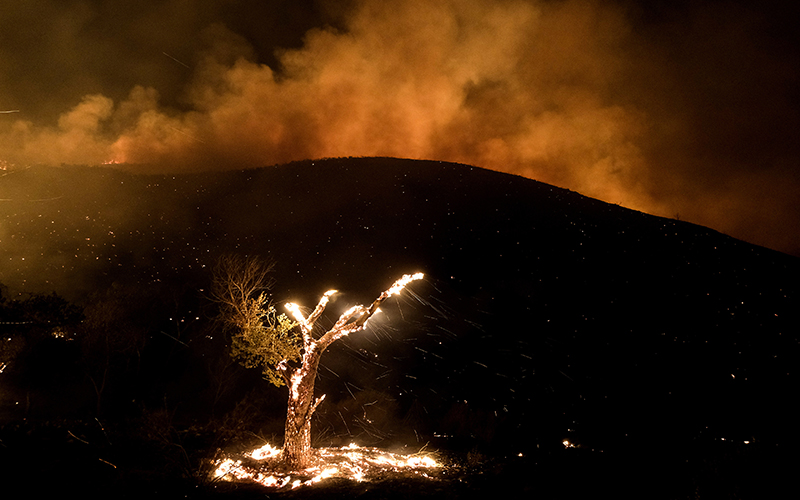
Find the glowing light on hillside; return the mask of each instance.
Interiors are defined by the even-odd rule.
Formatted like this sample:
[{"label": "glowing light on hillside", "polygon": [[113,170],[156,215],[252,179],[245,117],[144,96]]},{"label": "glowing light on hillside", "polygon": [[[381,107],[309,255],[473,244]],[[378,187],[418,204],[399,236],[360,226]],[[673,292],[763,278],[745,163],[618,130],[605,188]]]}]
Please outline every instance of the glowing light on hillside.
[{"label": "glowing light on hillside", "polygon": [[57,327],[51,331],[51,335],[55,338],[59,338],[60,339],[65,338],[69,335],[67,331],[61,328]]}]

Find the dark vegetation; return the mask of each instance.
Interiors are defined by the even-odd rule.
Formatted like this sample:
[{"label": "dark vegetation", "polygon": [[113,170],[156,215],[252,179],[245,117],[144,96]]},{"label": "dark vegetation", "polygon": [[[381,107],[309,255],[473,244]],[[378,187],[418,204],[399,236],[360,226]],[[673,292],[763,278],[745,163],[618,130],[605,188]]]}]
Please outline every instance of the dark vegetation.
[{"label": "dark vegetation", "polygon": [[407,477],[360,485],[337,481],[281,495],[288,497],[359,496],[364,498],[461,497],[503,489],[545,498],[566,498],[609,493],[618,498],[766,498],[793,479],[797,452],[800,266],[797,258],[738,241],[704,227],[639,213],[530,180],[461,165],[389,159],[335,159],[238,172],[148,177],[89,167],[33,168],[0,176],[0,279],[4,284],[0,306],[0,472],[7,484],[24,483],[30,491],[72,491],[132,497],[165,495],[263,497],[261,488],[207,481],[204,462],[220,450],[281,442],[287,394],[232,361],[207,291],[216,259],[224,253],[259,254],[276,259],[274,299],[312,306],[331,287],[344,292],[329,307],[332,322],[346,306],[369,301],[402,273],[421,271],[427,276],[398,301],[387,301],[384,319],[376,317],[371,328],[332,346],[319,373],[316,393],[328,395],[314,416],[315,445],[359,444],[415,451],[426,444],[462,465],[442,481],[422,483]]}]

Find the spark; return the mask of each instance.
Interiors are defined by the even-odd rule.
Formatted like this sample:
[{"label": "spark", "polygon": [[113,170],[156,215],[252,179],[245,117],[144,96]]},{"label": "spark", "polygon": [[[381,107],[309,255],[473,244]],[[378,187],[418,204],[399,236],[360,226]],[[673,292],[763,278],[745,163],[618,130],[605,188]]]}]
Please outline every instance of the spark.
[{"label": "spark", "polygon": [[85,444],[90,444],[89,442],[82,439],[76,436],[70,431],[67,433],[75,439]]},{"label": "spark", "polygon": [[21,111],[19,110],[2,110],[1,112],[0,110],[0,114],[5,114],[18,113]]},{"label": "spark", "polygon": [[339,411],[337,412],[340,417],[340,418],[345,426],[345,427],[347,430],[348,435],[352,435],[346,421],[343,416],[341,412],[342,411]]},{"label": "spark", "polygon": [[165,52],[162,52],[162,54],[188,69],[190,69],[190,66],[189,66],[176,58]]},{"label": "spark", "polygon": [[171,129],[174,130],[179,133],[184,135],[190,139],[199,143],[205,144],[205,141],[204,141],[193,136],[177,128],[172,126],[167,126]]},{"label": "spark", "polygon": [[183,345],[188,347],[188,344],[187,344],[179,339],[163,331],[161,331],[162,334],[170,338]]}]

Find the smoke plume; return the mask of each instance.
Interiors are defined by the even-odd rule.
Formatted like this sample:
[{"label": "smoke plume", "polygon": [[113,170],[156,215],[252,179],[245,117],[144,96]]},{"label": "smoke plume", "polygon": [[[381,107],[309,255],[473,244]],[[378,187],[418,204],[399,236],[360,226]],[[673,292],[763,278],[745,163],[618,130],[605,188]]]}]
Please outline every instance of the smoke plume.
[{"label": "smoke plume", "polygon": [[[0,15],[0,28],[13,43],[1,45],[0,107],[20,112],[0,115],[0,165],[11,168],[40,163],[115,164],[147,173],[256,167],[308,158],[376,155],[456,161],[537,179],[631,208],[705,224],[746,240],[800,254],[800,204],[798,198],[798,44],[786,20],[789,12],[766,11],[746,2],[664,3],[653,7],[627,1],[413,0],[363,1],[349,3],[305,2],[294,8],[283,2],[209,2],[202,8],[184,1],[150,2],[147,9],[134,2],[60,2],[36,0]],[[22,26],[36,18],[40,33],[24,32]]]}]

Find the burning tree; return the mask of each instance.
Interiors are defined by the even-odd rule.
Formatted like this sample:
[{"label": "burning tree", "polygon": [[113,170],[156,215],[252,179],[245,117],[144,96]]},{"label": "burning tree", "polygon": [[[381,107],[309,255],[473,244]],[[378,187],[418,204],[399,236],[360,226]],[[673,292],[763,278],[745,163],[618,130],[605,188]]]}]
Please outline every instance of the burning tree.
[{"label": "burning tree", "polygon": [[231,355],[246,367],[261,367],[265,379],[278,386],[287,385],[289,390],[282,457],[289,466],[296,469],[305,468],[311,457],[311,416],[325,397],[314,398],[315,379],[322,354],[333,342],[352,333],[365,329],[368,321],[378,310],[381,303],[391,296],[400,293],[407,284],[423,277],[422,273],[405,275],[377,297],[368,307],[361,305],[353,306],[341,315],[332,327],[323,333],[315,333],[314,327],[336,290],[330,290],[323,294],[314,310],[306,317],[297,304],[287,302],[285,306],[295,320],[290,320],[286,315],[277,313],[266,292],[273,286],[269,274],[275,263],[265,263],[255,258],[229,257],[222,258],[215,271],[213,286],[213,298],[222,305],[222,318],[232,329]]}]

